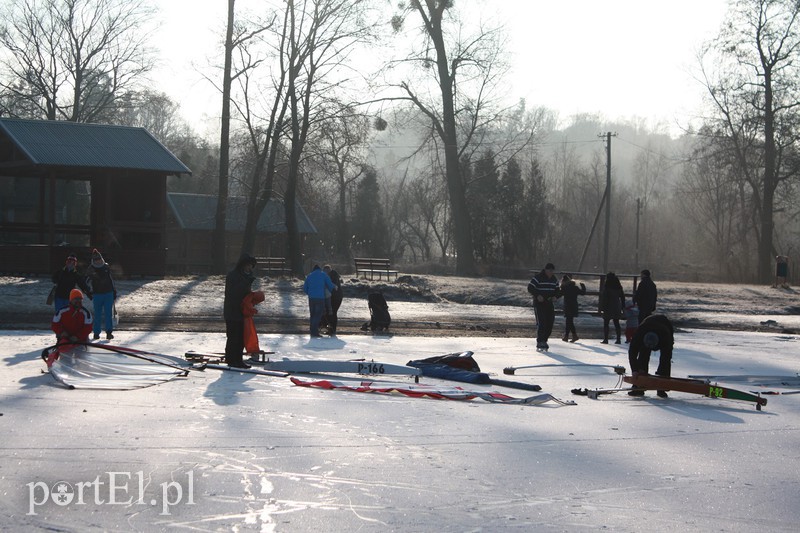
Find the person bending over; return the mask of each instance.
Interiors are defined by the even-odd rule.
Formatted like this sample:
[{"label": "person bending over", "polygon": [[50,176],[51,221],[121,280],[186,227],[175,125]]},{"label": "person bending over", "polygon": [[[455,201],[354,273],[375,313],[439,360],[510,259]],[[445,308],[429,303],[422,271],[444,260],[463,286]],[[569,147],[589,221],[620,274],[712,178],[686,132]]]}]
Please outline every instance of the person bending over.
[{"label": "person bending over", "polygon": [[[652,351],[660,351],[659,364],[655,375],[667,378],[671,377],[671,363],[674,341],[674,329],[672,323],[665,315],[651,315],[641,322],[629,346],[629,363],[633,375],[647,375],[649,370],[649,362]],[[634,386],[628,394],[632,396],[644,396],[644,390]],[[660,389],[657,393],[659,397],[667,398],[667,392]]]}]

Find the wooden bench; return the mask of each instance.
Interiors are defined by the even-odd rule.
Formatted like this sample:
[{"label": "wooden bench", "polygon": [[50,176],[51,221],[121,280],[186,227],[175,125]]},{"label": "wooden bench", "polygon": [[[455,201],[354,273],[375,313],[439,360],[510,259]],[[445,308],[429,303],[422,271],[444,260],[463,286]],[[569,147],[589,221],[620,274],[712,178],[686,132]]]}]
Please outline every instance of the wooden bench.
[{"label": "wooden bench", "polygon": [[257,269],[268,274],[275,273],[279,275],[287,275],[291,273],[291,269],[286,266],[286,259],[282,257],[255,257],[257,264]]},{"label": "wooden bench", "polygon": [[366,274],[370,274],[370,280],[374,280],[374,275],[378,275],[380,280],[384,274],[387,276],[387,282],[392,274],[397,280],[398,271],[390,270],[390,262],[388,259],[370,258],[354,258],[356,272],[356,276],[359,277],[362,273],[366,279]]}]

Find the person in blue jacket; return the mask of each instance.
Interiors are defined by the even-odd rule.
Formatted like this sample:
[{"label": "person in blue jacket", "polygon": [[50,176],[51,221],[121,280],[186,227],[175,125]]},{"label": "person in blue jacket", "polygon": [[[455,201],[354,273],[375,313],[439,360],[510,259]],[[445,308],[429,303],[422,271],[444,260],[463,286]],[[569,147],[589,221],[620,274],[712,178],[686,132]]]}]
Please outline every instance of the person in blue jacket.
[{"label": "person in blue jacket", "polygon": [[328,275],[316,264],[306,278],[304,284],[304,292],[308,295],[310,315],[310,331],[311,337],[320,337],[319,330],[319,326],[325,310],[325,291],[333,292],[336,288]]}]

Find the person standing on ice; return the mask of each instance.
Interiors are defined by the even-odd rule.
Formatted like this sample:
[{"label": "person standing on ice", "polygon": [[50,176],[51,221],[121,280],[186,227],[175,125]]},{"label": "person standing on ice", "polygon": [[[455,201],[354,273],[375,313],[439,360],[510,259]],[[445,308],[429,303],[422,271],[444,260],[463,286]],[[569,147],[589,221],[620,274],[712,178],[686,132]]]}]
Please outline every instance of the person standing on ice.
[{"label": "person standing on ice", "polygon": [[640,272],[641,279],[634,293],[633,300],[637,305],[639,309],[639,321],[640,323],[654,312],[656,308],[657,298],[657,288],[651,277],[651,273],[647,268]]},{"label": "person standing on ice", "polygon": [[608,272],[604,281],[603,288],[600,293],[600,311],[603,317],[603,325],[604,339],[600,342],[607,345],[609,341],[609,324],[613,320],[615,328],[616,338],[615,344],[621,344],[621,330],[620,319],[624,316],[625,302],[624,292],[620,281],[614,272]]},{"label": "person standing on ice", "polygon": [[326,314],[321,321],[320,327],[327,327],[327,333],[331,336],[335,336],[338,323],[338,312],[343,300],[343,294],[341,278],[337,271],[333,269],[330,265],[324,265],[323,270],[330,278],[336,288],[331,291],[326,291]]},{"label": "person standing on ice", "polygon": [[789,257],[787,256],[778,255],[776,258],[776,273],[775,282],[773,288],[781,287],[788,288],[788,267]]},{"label": "person standing on ice", "polygon": [[77,258],[75,254],[69,254],[65,262],[65,266],[56,271],[52,276],[52,280],[55,285],[54,303],[56,312],[70,304],[69,298],[71,290],[76,288],[76,284],[87,296],[91,301],[92,297],[91,292],[86,282],[86,278],[77,271]]},{"label": "person standing on ice", "polygon": [[555,316],[554,303],[560,296],[559,282],[554,274],[555,268],[552,263],[547,263],[544,269],[534,276],[529,283],[527,289],[533,298],[534,308],[537,325],[537,350],[545,350],[549,349],[548,341],[553,329]]},{"label": "person standing on ice", "polygon": [[311,337],[320,337],[319,330],[319,326],[325,310],[325,303],[326,289],[332,293],[336,287],[328,276],[317,263],[306,277],[303,288],[308,297],[310,316],[310,333]]},{"label": "person standing on ice", "polygon": [[245,323],[242,309],[243,301],[251,292],[252,283],[255,279],[253,272],[257,263],[255,258],[243,252],[234,269],[226,275],[223,311],[226,328],[227,341],[225,351],[226,363],[233,368],[251,368],[248,364],[243,361]]},{"label": "person standing on ice", "polygon": [[[674,329],[672,323],[665,315],[658,314],[647,317],[639,326],[629,345],[629,361],[632,375],[649,373],[649,362],[652,351],[660,351],[659,364],[655,375],[666,378],[671,377],[671,363],[674,341]],[[628,394],[632,396],[643,396],[645,391],[634,386]],[[667,391],[659,390],[656,395],[663,398],[668,398]]]},{"label": "person standing on ice", "polygon": [[93,304],[95,320],[93,327],[94,334],[93,339],[99,339],[104,321],[107,340],[113,339],[113,309],[117,294],[110,268],[99,251],[95,248],[92,253],[91,263],[87,271],[87,277],[91,286],[93,297]]},{"label": "person standing on ice", "polygon": [[580,287],[567,273],[562,277],[561,286],[561,292],[563,296],[563,308],[565,319],[565,331],[562,337],[562,341],[568,341],[571,332],[572,338],[571,342],[576,342],[579,338],[576,331],[574,320],[578,315],[579,311],[578,296],[586,294],[586,288],[584,283],[580,283]]}]

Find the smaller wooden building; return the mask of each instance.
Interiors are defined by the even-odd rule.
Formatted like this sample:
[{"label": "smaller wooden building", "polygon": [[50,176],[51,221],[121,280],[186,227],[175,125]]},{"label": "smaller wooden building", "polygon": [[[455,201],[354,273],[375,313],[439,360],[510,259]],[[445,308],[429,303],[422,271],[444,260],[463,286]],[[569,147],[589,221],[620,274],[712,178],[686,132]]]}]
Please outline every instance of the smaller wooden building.
[{"label": "smaller wooden building", "polygon": [[92,248],[98,248],[119,274],[164,276],[166,270],[166,179],[168,175],[192,174],[190,170],[146,130],[139,128],[54,121],[0,119],[0,272],[47,274],[62,266],[68,253],[77,253],[80,262],[88,262]]},{"label": "smaller wooden building", "polygon": [[[212,265],[212,235],[215,225],[217,197],[209,194],[167,193],[167,203],[169,207],[167,238],[167,269],[171,274],[210,273]],[[287,229],[285,223],[285,207],[282,200],[273,198],[267,204],[258,221],[256,243],[251,253],[255,256],[280,257],[285,256]],[[226,264],[234,264],[240,255],[246,219],[246,197],[229,197],[226,224]],[[295,204],[295,209],[300,234],[303,242],[318,231],[301,205]]]}]

